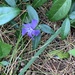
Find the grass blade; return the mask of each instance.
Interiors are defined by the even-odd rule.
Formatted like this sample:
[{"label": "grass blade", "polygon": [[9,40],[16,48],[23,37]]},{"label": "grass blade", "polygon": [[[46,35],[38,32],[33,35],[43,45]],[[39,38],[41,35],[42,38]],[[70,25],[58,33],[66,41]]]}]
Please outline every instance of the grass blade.
[{"label": "grass blade", "polygon": [[55,34],[51,36],[41,48],[35,53],[34,57],[32,57],[32,58],[22,70],[19,74],[20,75],[24,75],[24,72],[28,71],[27,70],[34,62],[45,49],[55,38],[59,35],[61,31],[61,26],[55,33]]}]

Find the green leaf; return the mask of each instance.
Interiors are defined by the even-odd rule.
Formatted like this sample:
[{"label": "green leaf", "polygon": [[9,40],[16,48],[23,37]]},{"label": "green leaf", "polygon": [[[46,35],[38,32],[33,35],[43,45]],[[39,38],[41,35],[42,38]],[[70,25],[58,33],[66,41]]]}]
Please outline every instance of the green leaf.
[{"label": "green leaf", "polygon": [[28,23],[32,21],[30,19],[27,12],[25,12],[22,16],[21,14],[21,19],[23,23]]},{"label": "green leaf", "polygon": [[70,56],[68,52],[60,52],[60,54],[59,52],[57,56],[61,59],[69,58]]},{"label": "green leaf", "polygon": [[69,58],[69,56],[70,56],[68,52],[65,52],[61,50],[56,50],[49,52],[47,55],[51,56],[49,57],[58,56],[60,60],[61,59]]},{"label": "green leaf", "polygon": [[73,49],[68,51],[70,55],[74,56],[75,58],[75,48]]},{"label": "green leaf", "polygon": [[40,42],[41,38],[41,34],[39,34],[39,35],[34,37],[34,40],[32,40],[32,46],[33,50],[37,48]]},{"label": "green leaf", "polygon": [[75,19],[74,19],[74,23],[73,21],[73,20],[70,22],[73,22],[73,23],[71,23],[71,28],[72,27],[75,28]]},{"label": "green leaf", "polygon": [[54,30],[49,26],[45,24],[40,24],[39,27],[43,32],[51,34],[54,34]]},{"label": "green leaf", "polygon": [[16,29],[20,27],[19,26],[18,23],[12,20],[10,23],[13,27],[14,28]]},{"label": "green leaf", "polygon": [[75,19],[71,20],[70,19],[71,24],[75,22]]},{"label": "green leaf", "polygon": [[1,61],[3,62],[0,62],[1,65],[6,66],[10,63],[6,61]]},{"label": "green leaf", "polygon": [[73,11],[69,16],[69,18],[73,20],[74,18],[75,20],[75,11]]},{"label": "green leaf", "polygon": [[0,56],[4,55],[3,54],[1,47],[0,45]]},{"label": "green leaf", "polygon": [[25,22],[27,17],[27,12],[26,12],[21,15],[21,19],[23,23],[27,23]]},{"label": "green leaf", "polygon": [[21,11],[17,8],[9,7],[0,7],[0,25],[2,25],[8,22],[17,16],[20,12]]},{"label": "green leaf", "polygon": [[53,3],[56,1],[58,0],[53,0]]},{"label": "green leaf", "polygon": [[71,14],[74,10],[75,12],[75,2],[72,1],[73,3],[71,7],[70,12]]},{"label": "green leaf", "polygon": [[51,8],[47,13],[47,15],[49,19],[49,20],[53,21],[57,21],[62,19],[63,18],[67,15],[69,11],[71,6],[71,1],[73,0],[56,0],[53,4]]},{"label": "green leaf", "polygon": [[61,28],[61,38],[64,39],[66,38],[70,31],[70,21],[67,17],[63,22]]},{"label": "green leaf", "polygon": [[34,0],[32,4],[33,7],[35,8],[39,7],[45,3],[46,2],[48,1],[46,0]]},{"label": "green leaf", "polygon": [[39,23],[39,19],[38,14],[34,8],[30,5],[27,5],[27,10],[30,20],[33,20],[34,19],[38,21]]},{"label": "green leaf", "polygon": [[72,19],[71,21],[70,19],[71,27],[75,28],[75,19]]},{"label": "green leaf", "polygon": [[54,50],[50,52],[47,54],[47,55],[51,57],[58,55],[58,53],[62,52],[62,50]]},{"label": "green leaf", "polygon": [[10,52],[12,46],[8,44],[1,41],[0,42],[0,58],[6,57]]},{"label": "green leaf", "polygon": [[10,6],[15,7],[16,5],[16,0],[5,0]]}]

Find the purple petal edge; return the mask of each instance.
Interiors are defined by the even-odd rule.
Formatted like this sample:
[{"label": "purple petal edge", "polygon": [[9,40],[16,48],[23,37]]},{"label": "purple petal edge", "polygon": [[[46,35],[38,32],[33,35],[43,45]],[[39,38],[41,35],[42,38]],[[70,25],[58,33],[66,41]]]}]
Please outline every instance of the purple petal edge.
[{"label": "purple petal edge", "polygon": [[36,25],[37,27],[38,21],[33,19],[31,23],[32,30],[33,29],[35,29]]},{"label": "purple petal edge", "polygon": [[35,30],[31,33],[35,36],[38,36],[40,34],[40,30]]},{"label": "purple petal edge", "polygon": [[25,28],[22,28],[22,36],[24,36],[27,32]]}]

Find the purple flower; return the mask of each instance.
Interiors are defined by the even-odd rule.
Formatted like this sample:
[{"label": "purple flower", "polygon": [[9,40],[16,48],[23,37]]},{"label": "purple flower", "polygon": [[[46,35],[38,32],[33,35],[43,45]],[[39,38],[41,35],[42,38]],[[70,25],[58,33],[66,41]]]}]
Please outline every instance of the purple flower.
[{"label": "purple flower", "polygon": [[33,39],[33,36],[38,36],[40,32],[40,30],[37,30],[35,29],[38,23],[37,20],[32,20],[32,22],[27,24],[23,24],[22,31],[22,36],[24,36],[26,34]]}]

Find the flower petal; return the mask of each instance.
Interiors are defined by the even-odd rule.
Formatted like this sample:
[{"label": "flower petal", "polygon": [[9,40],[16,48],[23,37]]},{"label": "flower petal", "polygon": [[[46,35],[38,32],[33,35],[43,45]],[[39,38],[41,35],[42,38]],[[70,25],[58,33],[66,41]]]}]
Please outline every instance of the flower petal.
[{"label": "flower petal", "polygon": [[35,36],[38,36],[40,34],[40,30],[35,30],[31,33]]},{"label": "flower petal", "polygon": [[26,24],[23,24],[23,28],[27,28],[31,27],[30,23]]},{"label": "flower petal", "polygon": [[33,37],[31,32],[29,32],[27,33],[30,38],[34,38]]},{"label": "flower petal", "polygon": [[37,26],[38,22],[38,21],[33,19],[31,23],[31,28],[33,29]]},{"label": "flower petal", "polygon": [[22,36],[24,36],[27,32],[28,31],[24,28],[22,28]]}]

